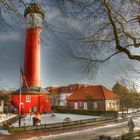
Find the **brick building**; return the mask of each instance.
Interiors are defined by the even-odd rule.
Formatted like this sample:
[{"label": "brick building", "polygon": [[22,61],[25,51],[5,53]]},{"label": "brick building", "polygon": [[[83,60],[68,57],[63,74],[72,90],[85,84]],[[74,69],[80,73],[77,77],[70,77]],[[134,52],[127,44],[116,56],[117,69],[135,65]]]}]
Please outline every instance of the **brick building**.
[{"label": "brick building", "polygon": [[84,88],[74,91],[70,96],[66,98],[67,102],[67,108],[73,110],[73,109],[88,110],[113,110],[118,111],[119,109],[119,96],[103,86],[99,85],[100,86],[88,86]]},{"label": "brick building", "polygon": [[90,85],[84,84],[71,84],[67,86],[57,87],[50,87],[46,88],[48,92],[50,92],[52,96],[52,105],[53,107],[55,103],[55,106],[60,106],[65,107],[67,106],[67,102],[66,98],[73,94],[74,91],[84,88]]}]

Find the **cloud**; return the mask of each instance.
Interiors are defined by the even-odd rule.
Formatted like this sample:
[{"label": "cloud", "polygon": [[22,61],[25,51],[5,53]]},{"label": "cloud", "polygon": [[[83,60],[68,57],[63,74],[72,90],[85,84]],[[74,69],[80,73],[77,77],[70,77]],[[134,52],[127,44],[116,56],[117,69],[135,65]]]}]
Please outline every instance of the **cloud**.
[{"label": "cloud", "polygon": [[7,55],[3,54],[1,56],[0,54],[0,58],[3,62],[4,59],[4,61],[8,61],[12,59]]},{"label": "cloud", "polygon": [[[3,32],[5,33],[1,33],[0,36],[0,42],[18,42],[20,39],[20,33],[18,32]],[[12,45],[11,44],[11,46],[12,46]]]}]

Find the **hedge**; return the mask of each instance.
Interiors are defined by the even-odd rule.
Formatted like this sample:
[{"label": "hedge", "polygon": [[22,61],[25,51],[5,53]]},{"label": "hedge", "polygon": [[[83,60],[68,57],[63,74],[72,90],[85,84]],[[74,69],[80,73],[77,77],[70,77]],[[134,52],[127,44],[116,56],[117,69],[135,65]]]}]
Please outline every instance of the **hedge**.
[{"label": "hedge", "polygon": [[65,109],[58,107],[56,109],[55,107],[55,112],[62,113],[78,114],[81,115],[89,115],[100,116],[113,117],[117,117],[118,116],[118,112],[116,111],[104,111],[90,110],[73,110]]}]

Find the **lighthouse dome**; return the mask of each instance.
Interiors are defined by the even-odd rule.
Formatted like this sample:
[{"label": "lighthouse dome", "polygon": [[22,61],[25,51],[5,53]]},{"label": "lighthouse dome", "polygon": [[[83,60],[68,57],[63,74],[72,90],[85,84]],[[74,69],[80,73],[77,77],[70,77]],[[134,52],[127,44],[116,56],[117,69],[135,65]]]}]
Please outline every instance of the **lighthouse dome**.
[{"label": "lighthouse dome", "polygon": [[29,14],[33,13],[31,14],[36,13],[43,15],[42,16],[43,19],[44,17],[44,11],[41,5],[36,3],[31,3],[25,10],[24,15],[26,18],[27,14],[31,13]]}]

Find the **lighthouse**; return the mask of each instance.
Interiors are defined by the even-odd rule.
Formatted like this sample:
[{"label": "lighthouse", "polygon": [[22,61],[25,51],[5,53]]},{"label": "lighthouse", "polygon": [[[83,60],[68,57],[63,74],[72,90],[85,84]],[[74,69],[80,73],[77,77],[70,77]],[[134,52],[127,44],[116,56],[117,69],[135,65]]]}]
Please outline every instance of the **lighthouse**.
[{"label": "lighthouse", "polygon": [[26,30],[25,49],[24,69],[23,75],[22,73],[23,80],[21,88],[16,91],[12,94],[12,103],[22,114],[34,112],[42,113],[45,112],[50,112],[51,110],[51,96],[46,90],[41,87],[41,79],[40,75],[41,62],[40,58],[41,58],[41,48],[40,42],[41,44],[40,38],[41,32],[43,29],[43,22],[45,14],[43,9],[42,6],[36,3],[32,3],[25,9],[24,14],[24,15],[26,22]]}]

